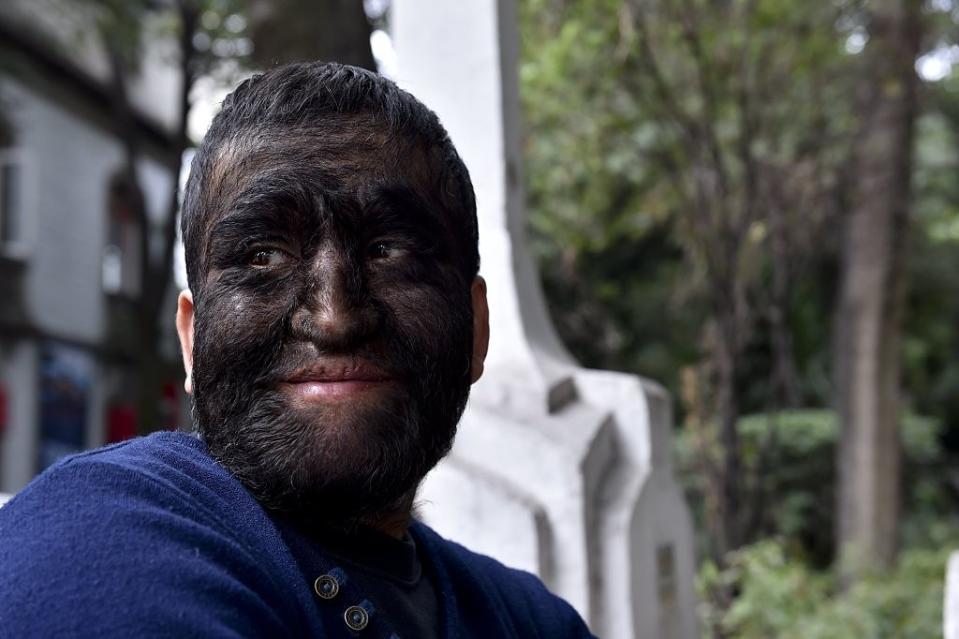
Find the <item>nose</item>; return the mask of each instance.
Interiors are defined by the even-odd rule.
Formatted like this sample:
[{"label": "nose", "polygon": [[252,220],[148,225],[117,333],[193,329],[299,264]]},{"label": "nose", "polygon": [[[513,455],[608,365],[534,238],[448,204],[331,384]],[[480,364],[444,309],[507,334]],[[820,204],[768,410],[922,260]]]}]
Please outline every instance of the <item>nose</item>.
[{"label": "nose", "polygon": [[325,351],[349,352],[368,339],[375,330],[378,314],[368,298],[363,279],[362,266],[350,258],[346,251],[334,246],[324,246],[319,250],[309,266],[302,302],[294,314],[293,327],[298,336],[312,342]]}]

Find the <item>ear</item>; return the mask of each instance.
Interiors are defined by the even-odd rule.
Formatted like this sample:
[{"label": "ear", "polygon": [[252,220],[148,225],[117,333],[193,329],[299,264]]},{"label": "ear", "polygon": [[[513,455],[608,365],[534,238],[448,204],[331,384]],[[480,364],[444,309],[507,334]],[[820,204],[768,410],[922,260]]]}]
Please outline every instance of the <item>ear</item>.
[{"label": "ear", "polygon": [[194,337],[194,307],[192,293],[186,289],[180,292],[178,299],[176,319],[176,327],[179,338],[183,363],[186,374],[184,385],[185,393],[192,394],[193,343]]},{"label": "ear", "polygon": [[481,276],[475,276],[471,288],[471,294],[473,314],[473,348],[471,361],[470,374],[471,383],[478,381],[483,374],[485,360],[488,352],[489,340],[489,311],[487,297],[487,289],[485,281]]}]

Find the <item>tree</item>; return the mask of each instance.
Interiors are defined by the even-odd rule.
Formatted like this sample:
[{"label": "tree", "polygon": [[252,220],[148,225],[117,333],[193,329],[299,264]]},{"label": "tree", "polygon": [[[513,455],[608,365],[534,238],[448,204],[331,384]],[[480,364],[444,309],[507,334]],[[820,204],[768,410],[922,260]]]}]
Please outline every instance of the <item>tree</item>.
[{"label": "tree", "polygon": [[[173,271],[172,264],[177,235],[177,213],[179,206],[179,173],[183,154],[191,144],[188,133],[191,91],[197,78],[209,72],[222,55],[209,46],[218,38],[240,36],[224,28],[224,16],[237,14],[238,6],[229,0],[174,0],[160,5],[147,0],[126,2],[111,0],[90,0],[97,19],[99,35],[110,62],[111,74],[111,105],[117,134],[124,148],[123,185],[125,202],[135,221],[139,232],[140,290],[135,299],[136,349],[134,355],[137,381],[138,431],[148,433],[162,426],[160,411],[160,383],[176,373],[177,367],[163,356],[161,311],[169,293]],[[144,27],[148,18],[157,12],[168,18],[177,43],[175,63],[180,81],[176,98],[178,119],[171,136],[174,142],[173,161],[169,169],[174,178],[167,211],[163,218],[162,227],[156,234],[146,210],[137,172],[143,154],[135,124],[134,109],[129,97],[130,79],[138,70],[143,53]],[[159,251],[155,250],[154,235],[160,236]]]},{"label": "tree", "polygon": [[318,59],[336,61],[375,70],[376,68],[370,45],[371,25],[364,12],[363,3],[355,0],[248,0],[252,20],[251,36],[256,45],[253,52],[254,62],[261,67],[297,61]]},{"label": "tree", "polygon": [[[658,235],[683,256],[668,306],[698,309],[707,318],[686,335],[689,358],[683,380],[687,426],[703,430],[703,472],[708,473],[708,525],[717,558],[746,541],[762,504],[748,497],[750,478],[743,477],[737,426],[744,405],[757,392],[745,385],[747,356],[761,339],[770,352],[760,406],[773,409],[797,405],[802,399],[789,320],[795,295],[794,284],[823,246],[845,157],[844,102],[835,95],[842,86],[831,80],[845,63],[834,26],[843,9],[827,4],[766,1],[716,2],[689,0],[677,3],[600,0],[587,3],[528,2],[529,12],[550,15],[537,28],[548,33],[530,40],[526,54],[537,61],[524,68],[531,124],[535,131],[528,141],[533,225],[561,240],[560,269],[543,269],[548,274],[591,269],[614,249],[645,251]],[[621,291],[651,277],[613,254],[619,267],[604,303],[641,305],[644,301]],[[573,317],[585,317],[583,310],[572,310]],[[646,263],[634,253],[634,264]],[[618,335],[632,332],[627,324]]]},{"label": "tree", "polygon": [[870,38],[863,53],[855,104],[859,122],[855,149],[851,208],[846,223],[839,299],[837,304],[834,348],[834,379],[837,409],[843,426],[838,456],[839,488],[837,520],[841,562],[847,578],[853,578],[870,566],[890,567],[895,558],[900,500],[900,396],[901,340],[905,295],[913,142],[917,108],[917,79],[914,66],[921,42],[920,4],[912,0],[878,0],[865,9],[865,24]]}]

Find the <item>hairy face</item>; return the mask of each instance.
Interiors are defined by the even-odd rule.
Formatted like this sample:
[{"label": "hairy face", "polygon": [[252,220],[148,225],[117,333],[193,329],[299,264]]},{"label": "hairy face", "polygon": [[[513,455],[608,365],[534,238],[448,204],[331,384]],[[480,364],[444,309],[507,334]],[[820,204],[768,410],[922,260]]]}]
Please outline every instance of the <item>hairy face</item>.
[{"label": "hairy face", "polygon": [[334,145],[320,137],[299,135],[259,143],[254,149],[224,153],[208,198],[199,285],[194,285],[193,387],[196,425],[214,457],[235,474],[264,505],[325,525],[348,525],[401,508],[428,470],[448,451],[468,395],[472,341],[471,286],[456,258],[452,216],[440,206],[425,154],[366,136]]}]

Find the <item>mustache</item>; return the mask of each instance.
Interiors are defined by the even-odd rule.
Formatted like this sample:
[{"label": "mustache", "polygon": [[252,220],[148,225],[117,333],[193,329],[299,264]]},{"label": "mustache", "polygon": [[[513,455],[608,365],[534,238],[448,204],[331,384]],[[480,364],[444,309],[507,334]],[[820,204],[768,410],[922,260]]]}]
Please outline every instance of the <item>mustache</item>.
[{"label": "mustache", "polygon": [[[324,378],[345,379],[358,374],[369,379],[391,378],[407,385],[430,385],[436,363],[431,357],[424,360],[423,354],[431,349],[417,337],[404,331],[385,313],[370,314],[369,321],[349,323],[338,330],[326,331],[319,325],[294,316],[292,308],[281,316],[274,316],[269,323],[263,323],[258,331],[239,336],[218,347],[215,341],[209,339],[216,331],[216,323],[206,313],[197,327],[197,345],[202,353],[219,351],[215,356],[199,358],[194,367],[194,393],[216,392],[223,395],[231,392],[236,410],[282,384],[297,380],[320,381]],[[216,366],[196,365],[202,363],[210,364],[218,361],[233,372],[228,376],[207,374],[207,369],[214,371]]]},{"label": "mustache", "polygon": [[309,379],[335,379],[354,378],[358,379],[393,378],[401,379],[411,375],[410,357],[395,347],[377,344],[365,344],[351,350],[319,348],[313,343],[296,342],[283,347],[272,366],[257,377],[255,384],[261,387],[273,387],[284,382]]}]

